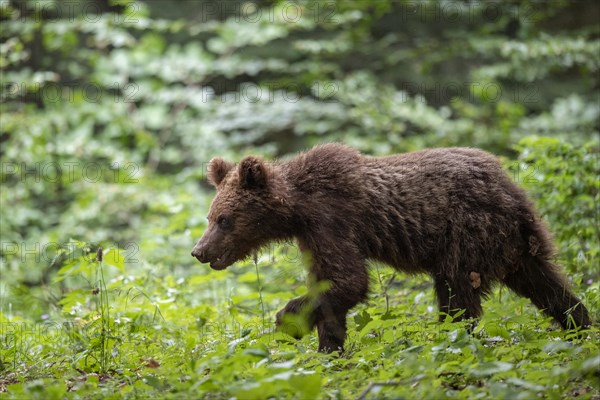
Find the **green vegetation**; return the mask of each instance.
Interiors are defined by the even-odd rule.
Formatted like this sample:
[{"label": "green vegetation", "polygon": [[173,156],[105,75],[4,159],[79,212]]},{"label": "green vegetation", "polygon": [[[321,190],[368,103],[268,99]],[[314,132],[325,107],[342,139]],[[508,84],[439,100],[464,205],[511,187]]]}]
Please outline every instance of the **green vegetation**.
[{"label": "green vegetation", "polygon": [[[600,175],[598,133],[600,48],[599,5],[593,2],[515,0],[510,2],[414,1],[206,1],[0,1],[1,135],[0,139],[0,398],[252,398],[600,398],[600,271]],[[268,247],[254,260],[243,261],[219,273],[191,258],[190,251],[206,226],[205,216],[214,191],[204,182],[206,163],[214,154],[237,160],[249,153],[281,158],[316,143],[340,140],[371,154],[386,154],[436,146],[477,146],[500,155],[513,178],[526,187],[556,236],[560,261],[596,323],[581,335],[560,330],[525,299],[499,288],[484,305],[485,315],[471,335],[464,323],[438,322],[431,282],[424,276],[407,276],[375,264],[369,301],[353,309],[346,350],[342,356],[317,354],[315,332],[298,341],[272,330],[275,313],[292,298],[306,292],[304,264],[294,243]]]}]

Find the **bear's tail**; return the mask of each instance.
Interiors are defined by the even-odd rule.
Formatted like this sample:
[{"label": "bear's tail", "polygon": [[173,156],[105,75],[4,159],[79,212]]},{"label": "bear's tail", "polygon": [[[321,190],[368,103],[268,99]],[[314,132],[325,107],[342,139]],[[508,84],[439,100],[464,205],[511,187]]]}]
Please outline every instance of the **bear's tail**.
[{"label": "bear's tail", "polygon": [[506,285],[520,295],[528,298],[541,310],[552,317],[566,329],[572,329],[578,327],[586,328],[591,326],[591,321],[588,311],[581,301],[572,292],[565,277],[558,266],[539,254],[537,255],[528,255],[528,260],[516,271],[505,276],[504,281]]}]

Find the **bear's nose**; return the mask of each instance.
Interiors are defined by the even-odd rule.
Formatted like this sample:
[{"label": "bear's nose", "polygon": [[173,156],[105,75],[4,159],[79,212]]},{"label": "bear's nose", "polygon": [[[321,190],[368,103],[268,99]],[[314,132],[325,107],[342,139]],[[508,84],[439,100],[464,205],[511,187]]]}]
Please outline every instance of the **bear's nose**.
[{"label": "bear's nose", "polygon": [[193,258],[194,256],[199,261],[203,263],[206,262],[206,258],[205,251],[202,249],[196,247],[192,250],[191,254]]}]

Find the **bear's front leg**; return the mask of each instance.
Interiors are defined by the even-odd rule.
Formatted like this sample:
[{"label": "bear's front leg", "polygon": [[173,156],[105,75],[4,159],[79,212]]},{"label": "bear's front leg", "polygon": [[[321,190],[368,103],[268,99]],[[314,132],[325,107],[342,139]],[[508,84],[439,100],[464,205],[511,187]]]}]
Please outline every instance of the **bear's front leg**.
[{"label": "bear's front leg", "polygon": [[338,269],[331,265],[328,266],[326,276],[320,277],[320,281],[328,281],[331,287],[319,296],[319,305],[316,311],[316,323],[319,336],[319,351],[326,353],[334,351],[344,351],[344,342],[346,338],[346,316],[349,310],[367,297],[369,281],[365,263],[355,264],[349,263]]},{"label": "bear's front leg", "polygon": [[329,286],[327,290],[319,295],[318,306],[315,311],[315,316],[319,339],[319,351],[327,353],[335,351],[343,352],[347,329],[346,318],[348,311],[366,298],[368,289],[368,275],[365,262],[358,257],[353,257],[351,251],[345,251],[337,259],[338,263],[331,263],[337,257],[328,257],[325,263],[316,263],[313,267],[314,275],[319,282],[327,282]]},{"label": "bear's front leg", "polygon": [[319,287],[327,286],[326,290],[320,293],[314,293],[291,300],[276,316],[276,323],[279,329],[294,337],[300,338],[317,325],[319,340],[319,351],[324,352],[343,351],[347,328],[346,323],[346,317],[349,310],[366,298],[368,287],[368,275],[365,260],[348,249],[338,247],[339,255],[326,252],[313,251],[313,263],[310,273],[309,285],[312,291]]},{"label": "bear's front leg", "polygon": [[347,311],[336,315],[332,315],[319,320],[317,323],[317,328],[319,339],[319,346],[318,350],[321,352],[328,353],[335,351],[343,352],[344,344],[347,329],[346,324],[346,319]]},{"label": "bear's front leg", "polygon": [[302,296],[288,302],[287,305],[276,314],[276,325],[278,329],[295,338],[299,339],[313,329],[316,323],[315,306],[315,301],[308,298],[308,296]]},{"label": "bear's front leg", "polygon": [[323,293],[317,305],[315,300],[310,300],[308,296],[303,296],[292,300],[281,310],[276,315],[276,325],[278,329],[297,339],[301,338],[316,326],[319,337],[319,351],[328,353],[334,351],[342,351],[346,333],[346,317],[347,311],[334,310],[327,298],[332,293]]}]

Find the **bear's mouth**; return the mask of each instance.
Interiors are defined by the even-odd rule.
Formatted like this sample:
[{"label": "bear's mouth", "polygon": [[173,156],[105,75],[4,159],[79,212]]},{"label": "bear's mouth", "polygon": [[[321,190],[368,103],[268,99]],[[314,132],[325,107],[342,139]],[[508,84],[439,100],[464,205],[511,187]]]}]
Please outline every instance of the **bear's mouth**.
[{"label": "bear's mouth", "polygon": [[230,259],[231,253],[229,250],[228,252],[226,252],[222,255],[209,263],[210,267],[215,270],[222,270],[226,268],[232,264],[233,260]]}]

